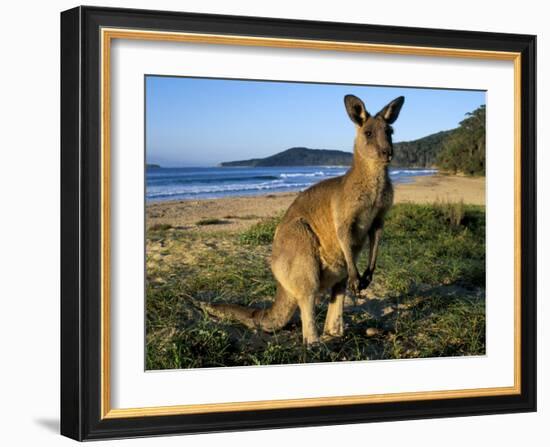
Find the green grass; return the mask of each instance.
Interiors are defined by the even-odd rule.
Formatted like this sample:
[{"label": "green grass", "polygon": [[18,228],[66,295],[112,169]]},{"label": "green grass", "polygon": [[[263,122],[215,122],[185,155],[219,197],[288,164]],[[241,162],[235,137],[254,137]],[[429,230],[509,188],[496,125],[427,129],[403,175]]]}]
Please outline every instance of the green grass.
[{"label": "green grass", "polygon": [[241,233],[239,237],[239,243],[247,245],[266,245],[272,243],[275,230],[280,221],[281,216],[272,218],[265,219],[253,225],[248,229]]},{"label": "green grass", "polygon": [[[230,302],[261,307],[269,304],[275,292],[275,285],[269,266],[271,241],[279,218],[266,219],[239,234],[209,231],[196,233],[177,228],[149,230],[147,234],[147,369],[154,369],[254,365],[475,355],[485,353],[485,207],[461,204],[436,203],[432,205],[399,204],[393,207],[387,218],[374,279],[369,289],[369,299],[359,299],[355,305],[348,303],[344,315],[346,328],[344,336],[308,349],[302,347],[300,320],[297,314],[286,327],[274,334],[251,331],[235,323],[213,319],[189,303],[191,299],[213,302]],[[326,299],[317,308],[318,327],[321,332],[326,310]],[[366,265],[365,253],[359,260],[361,271]]]}]

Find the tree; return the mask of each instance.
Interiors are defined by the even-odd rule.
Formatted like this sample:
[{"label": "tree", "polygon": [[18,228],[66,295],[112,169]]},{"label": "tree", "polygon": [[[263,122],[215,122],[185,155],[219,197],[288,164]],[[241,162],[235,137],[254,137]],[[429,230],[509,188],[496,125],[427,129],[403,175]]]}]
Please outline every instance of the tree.
[{"label": "tree", "polygon": [[467,175],[485,175],[485,157],[486,113],[485,104],[470,113],[467,113],[465,119],[461,121],[459,127],[447,136],[443,142],[443,147],[437,158],[437,165],[440,169],[456,173],[463,173]]}]

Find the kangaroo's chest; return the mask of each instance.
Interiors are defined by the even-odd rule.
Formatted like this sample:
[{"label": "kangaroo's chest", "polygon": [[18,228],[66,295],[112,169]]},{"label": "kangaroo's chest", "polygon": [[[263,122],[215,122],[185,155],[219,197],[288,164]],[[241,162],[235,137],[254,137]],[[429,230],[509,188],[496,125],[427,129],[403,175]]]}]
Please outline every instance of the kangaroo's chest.
[{"label": "kangaroo's chest", "polygon": [[362,246],[367,235],[375,219],[383,216],[390,207],[393,201],[393,190],[390,183],[387,183],[378,188],[372,192],[374,193],[367,196],[362,199],[362,205],[357,212],[352,229],[357,246]]},{"label": "kangaroo's chest", "polygon": [[360,211],[357,215],[354,221],[352,230],[356,236],[366,235],[371,227],[377,210],[373,206],[371,208]]},{"label": "kangaroo's chest", "polygon": [[354,251],[361,250],[365,244],[369,231],[373,224],[373,222],[376,217],[378,213],[378,208],[372,207],[359,213],[356,217],[352,226],[352,243]]}]

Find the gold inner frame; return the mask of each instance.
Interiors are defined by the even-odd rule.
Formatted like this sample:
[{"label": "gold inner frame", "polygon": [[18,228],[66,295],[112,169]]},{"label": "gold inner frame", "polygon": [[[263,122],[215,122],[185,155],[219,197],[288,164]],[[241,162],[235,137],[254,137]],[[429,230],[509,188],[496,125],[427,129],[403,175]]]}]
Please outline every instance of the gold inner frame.
[{"label": "gold inner frame", "polygon": [[[509,395],[520,394],[521,388],[521,226],[521,53],[507,52],[361,43],[221,35],[135,30],[131,29],[101,28],[101,37],[101,228],[101,404],[101,418],[120,418],[255,410],[295,408],[389,402]],[[307,398],[297,399],[271,400],[131,408],[111,408],[110,365],[110,153],[110,97],[111,43],[112,39],[148,40],[225,45],[255,46],[266,47],[391,54],[501,60],[513,61],[514,67],[514,285],[514,385],[509,387],[482,388],[453,390]]]}]

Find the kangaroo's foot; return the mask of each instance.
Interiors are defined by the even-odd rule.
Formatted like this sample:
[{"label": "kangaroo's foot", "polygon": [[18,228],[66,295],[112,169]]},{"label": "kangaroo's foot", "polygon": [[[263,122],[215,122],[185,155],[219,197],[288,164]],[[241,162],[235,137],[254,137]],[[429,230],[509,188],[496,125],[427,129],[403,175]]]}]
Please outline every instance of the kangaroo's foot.
[{"label": "kangaroo's foot", "polygon": [[342,315],[337,316],[334,318],[331,317],[330,313],[329,313],[325,322],[322,338],[327,341],[328,339],[342,337],[344,334],[344,325]]},{"label": "kangaroo's foot", "polygon": [[320,339],[318,335],[316,333],[314,336],[310,336],[308,337],[304,336],[303,339],[303,344],[308,347],[313,347],[319,345],[320,341]]},{"label": "kangaroo's foot", "polygon": [[343,336],[344,334],[344,330],[343,325],[339,325],[339,326],[329,328],[325,327],[322,335],[322,339],[325,340],[329,340],[333,338],[338,338]]},{"label": "kangaroo's foot", "polygon": [[337,344],[342,338],[342,336],[334,335],[332,335],[324,333],[325,334],[321,335],[320,339],[322,343],[328,346],[331,346],[331,344],[335,343]]},{"label": "kangaroo's foot", "polygon": [[307,346],[311,346],[319,343],[319,338],[313,315],[308,313],[302,312],[302,326],[303,344]]},{"label": "kangaroo's foot", "polygon": [[300,309],[302,323],[302,327],[303,343],[308,346],[319,343],[319,338],[315,322],[314,315],[314,307],[315,299],[314,295],[307,295],[297,302]]},{"label": "kangaroo's foot", "polygon": [[346,281],[344,280],[334,286],[331,291],[331,295],[326,316],[323,333],[323,337],[327,338],[340,337],[343,335],[344,331],[343,313],[346,287]]},{"label": "kangaroo's foot", "polygon": [[339,337],[343,336],[344,332],[343,311],[343,303],[345,295],[341,294],[334,301],[329,304],[329,306],[324,326],[323,333],[323,337]]}]

